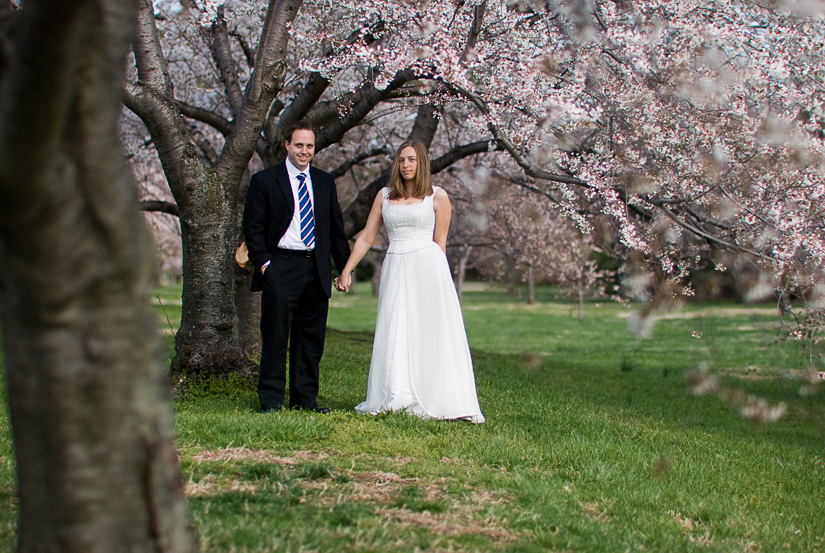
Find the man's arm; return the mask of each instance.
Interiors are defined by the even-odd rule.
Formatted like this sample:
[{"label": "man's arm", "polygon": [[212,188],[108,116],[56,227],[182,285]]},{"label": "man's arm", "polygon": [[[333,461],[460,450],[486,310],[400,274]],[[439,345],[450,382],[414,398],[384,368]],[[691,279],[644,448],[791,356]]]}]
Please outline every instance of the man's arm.
[{"label": "man's arm", "polygon": [[267,236],[267,216],[268,197],[262,180],[256,173],[251,179],[243,214],[243,231],[249,254],[249,260],[259,271],[263,265],[271,261],[271,256],[267,250],[266,240]]},{"label": "man's arm", "polygon": [[337,194],[337,189],[334,179],[330,177],[331,182],[330,203],[330,214],[331,254],[339,274],[343,271],[350,254],[350,249],[344,226],[343,217]]}]

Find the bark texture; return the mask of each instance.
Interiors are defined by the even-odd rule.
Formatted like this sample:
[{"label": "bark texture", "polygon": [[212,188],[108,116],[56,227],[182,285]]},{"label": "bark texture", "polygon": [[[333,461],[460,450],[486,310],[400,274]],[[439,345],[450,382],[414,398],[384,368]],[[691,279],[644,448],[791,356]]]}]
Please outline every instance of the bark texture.
[{"label": "bark texture", "polygon": [[[261,314],[261,292],[251,292],[251,282],[254,268],[249,264],[241,268],[237,263],[233,266],[235,282],[235,304],[239,327],[239,335],[240,345],[247,357],[251,359],[260,359],[262,347],[262,339],[260,330]],[[244,206],[250,183],[250,175],[248,171],[244,175],[240,187],[237,205]]]},{"label": "bark texture", "polygon": [[155,257],[149,235],[137,210],[136,188],[118,146],[117,124],[124,61],[134,24],[136,2],[117,0],[74,0],[70,2],[27,0],[18,24],[0,102],[0,305],[20,503],[19,552],[185,552],[194,550],[172,436],[172,419],[155,318],[147,306]]}]

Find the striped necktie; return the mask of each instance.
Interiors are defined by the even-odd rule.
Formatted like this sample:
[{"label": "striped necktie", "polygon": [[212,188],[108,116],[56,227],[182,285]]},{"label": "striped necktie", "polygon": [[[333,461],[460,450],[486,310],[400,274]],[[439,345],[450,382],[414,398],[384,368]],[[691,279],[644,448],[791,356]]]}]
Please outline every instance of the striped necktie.
[{"label": "striped necktie", "polygon": [[301,228],[300,232],[301,238],[308,249],[314,247],[315,239],[315,227],[312,207],[306,182],[306,175],[301,173],[297,175],[299,185],[298,190],[299,202],[300,222]]}]

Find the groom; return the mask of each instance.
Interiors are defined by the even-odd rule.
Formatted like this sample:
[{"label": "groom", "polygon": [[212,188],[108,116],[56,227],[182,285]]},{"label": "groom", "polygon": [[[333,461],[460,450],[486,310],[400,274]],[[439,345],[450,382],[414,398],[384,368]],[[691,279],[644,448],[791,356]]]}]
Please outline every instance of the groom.
[{"label": "groom", "polygon": [[243,216],[243,229],[251,263],[255,267],[251,287],[252,291],[262,290],[261,334],[263,340],[258,391],[263,412],[280,411],[285,397],[287,347],[289,347],[289,407],[328,414],[329,408],[318,406],[319,364],[323,351],[331,282],[330,257],[341,272],[350,254],[334,179],[327,173],[309,165],[314,154],[315,134],[310,124],[299,121],[286,131],[287,160],[252,176]]}]

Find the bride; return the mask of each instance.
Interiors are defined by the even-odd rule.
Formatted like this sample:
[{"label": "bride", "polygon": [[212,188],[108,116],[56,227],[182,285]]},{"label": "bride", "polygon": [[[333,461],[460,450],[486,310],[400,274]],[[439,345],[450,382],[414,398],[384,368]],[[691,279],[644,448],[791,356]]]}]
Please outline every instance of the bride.
[{"label": "bride", "polygon": [[352,271],[372,245],[382,223],[387,227],[390,243],[383,265],[375,334],[366,400],[355,407],[357,412],[375,414],[386,411],[407,411],[424,418],[445,419],[465,419],[477,423],[485,422],[477,398],[474,374],[460,307],[445,254],[451,211],[450,199],[442,188],[431,186],[429,161],[425,145],[416,141],[403,142],[396,154],[388,185],[376,196],[365,228],[359,235],[344,270],[335,281],[336,290],[347,292],[351,284]]}]

